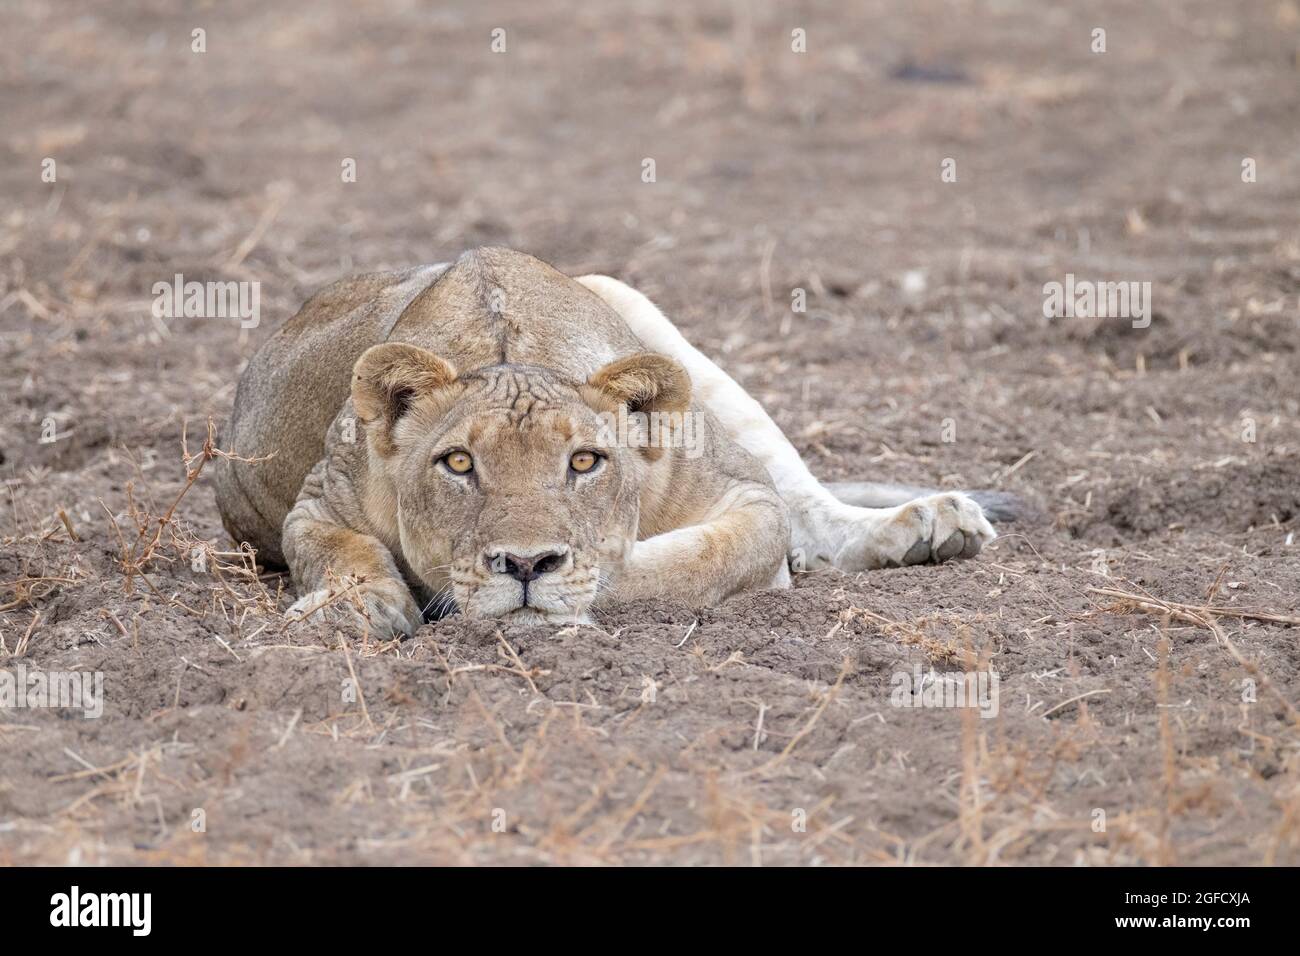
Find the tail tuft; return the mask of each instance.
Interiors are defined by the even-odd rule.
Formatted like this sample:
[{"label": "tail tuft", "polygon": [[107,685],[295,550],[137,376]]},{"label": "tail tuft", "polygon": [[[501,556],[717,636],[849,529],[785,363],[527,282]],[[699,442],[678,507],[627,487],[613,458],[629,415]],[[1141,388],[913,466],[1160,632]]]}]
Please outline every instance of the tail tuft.
[{"label": "tail tuft", "polygon": [[980,505],[988,519],[993,522],[1012,522],[1027,517],[1030,511],[1026,503],[1020,497],[1008,492],[993,490],[978,490],[965,493]]}]

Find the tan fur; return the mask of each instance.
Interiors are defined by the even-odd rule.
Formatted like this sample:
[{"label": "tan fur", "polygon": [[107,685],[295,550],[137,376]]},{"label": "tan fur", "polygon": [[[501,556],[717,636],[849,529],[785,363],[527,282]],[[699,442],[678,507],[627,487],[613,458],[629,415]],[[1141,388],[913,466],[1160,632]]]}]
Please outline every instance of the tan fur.
[{"label": "tan fur", "polygon": [[[786,583],[789,519],[764,467],[733,441],[709,411],[691,400],[691,381],[676,360],[646,351],[617,313],[587,288],[532,257],[500,248],[470,251],[453,265],[348,280],[313,298],[257,352],[241,379],[226,445],[246,457],[276,455],[262,464],[220,461],[217,500],[230,535],[254,545],[267,563],[287,563],[299,592],[298,612],[311,611],[346,587],[374,628],[395,634],[414,630],[423,615],[457,609],[469,616],[555,621],[585,620],[590,609],[610,600],[661,596],[707,606],[743,590]],[[667,421],[694,415],[696,447],[673,445]],[[442,463],[449,450],[465,450],[475,461],[472,475],[458,476]],[[572,472],[569,457],[582,449],[604,456],[590,474]],[[524,581],[534,557],[546,572]]]}]

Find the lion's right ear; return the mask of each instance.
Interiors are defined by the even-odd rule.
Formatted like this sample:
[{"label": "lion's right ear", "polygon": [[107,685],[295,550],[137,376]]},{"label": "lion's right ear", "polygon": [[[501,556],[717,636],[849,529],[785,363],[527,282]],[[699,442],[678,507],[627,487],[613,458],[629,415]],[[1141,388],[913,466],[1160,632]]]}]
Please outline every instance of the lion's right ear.
[{"label": "lion's right ear", "polygon": [[418,398],[451,385],[456,379],[456,371],[450,364],[432,352],[413,345],[402,343],[384,343],[370,347],[355,363],[351,391],[354,407],[359,418],[369,426],[376,428],[380,449],[386,454],[392,451],[391,433],[394,426]]}]

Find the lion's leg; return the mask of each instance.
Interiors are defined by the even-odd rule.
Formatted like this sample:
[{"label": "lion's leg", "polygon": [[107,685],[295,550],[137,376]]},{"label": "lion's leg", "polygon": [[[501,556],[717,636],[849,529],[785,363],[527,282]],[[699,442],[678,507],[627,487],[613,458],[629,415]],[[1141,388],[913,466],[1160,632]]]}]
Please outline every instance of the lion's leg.
[{"label": "lion's leg", "polygon": [[375,537],[360,533],[340,523],[320,498],[305,493],[286,517],[282,531],[282,546],[299,598],[288,612],[294,617],[324,614],[330,608],[356,611],[374,631],[385,637],[413,633],[422,624],[422,615],[389,550]]},{"label": "lion's leg", "polygon": [[646,296],[616,279],[592,275],[577,279],[617,311],[647,348],[670,355],[688,371],[696,396],[720,419],[730,436],[765,465],[790,513],[792,557],[797,568],[839,567],[849,571],[974,556],[995,534],[976,502],[959,493],[940,493],[888,508],[861,508],[842,503],[812,475],[794,447],[759,403],[728,375],[689,342]]},{"label": "lion's leg", "polygon": [[613,584],[611,598],[622,601],[650,598],[670,598],[698,607],[714,605],[742,591],[790,586],[786,555],[789,525],[782,502],[768,486],[746,483],[737,486],[723,496],[707,520],[636,542]]}]

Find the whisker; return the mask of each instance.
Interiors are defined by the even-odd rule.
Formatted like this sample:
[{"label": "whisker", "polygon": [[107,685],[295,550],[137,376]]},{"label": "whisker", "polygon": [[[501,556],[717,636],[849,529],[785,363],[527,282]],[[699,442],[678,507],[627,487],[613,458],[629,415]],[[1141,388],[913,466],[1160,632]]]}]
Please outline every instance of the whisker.
[{"label": "whisker", "polygon": [[433,595],[423,609],[421,613],[423,618],[429,615],[430,608],[437,606],[434,612],[434,617],[440,617],[447,604],[452,598],[451,586],[444,586]]}]

